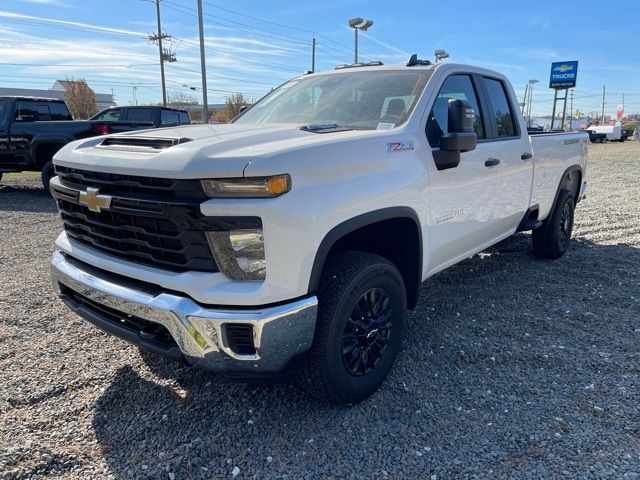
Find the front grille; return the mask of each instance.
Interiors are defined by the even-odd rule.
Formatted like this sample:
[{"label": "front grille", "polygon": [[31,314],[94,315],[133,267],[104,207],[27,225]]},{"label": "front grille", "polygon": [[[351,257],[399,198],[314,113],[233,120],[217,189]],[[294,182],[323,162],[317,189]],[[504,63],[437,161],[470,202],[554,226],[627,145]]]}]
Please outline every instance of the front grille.
[{"label": "front grille", "polygon": [[143,319],[129,314],[125,314],[117,310],[99,303],[85,296],[78,293],[62,284],[60,284],[62,297],[72,302],[77,307],[81,307],[97,315],[102,319],[118,325],[127,329],[135,333],[145,340],[158,343],[165,347],[172,347],[178,345],[167,329],[167,328],[160,324]]},{"label": "front grille", "polygon": [[[77,197],[66,192],[54,190],[64,228],[70,238],[80,243],[113,256],[155,267],[176,271],[195,271],[218,272],[217,267],[201,224],[200,201],[196,199],[199,186],[197,181],[163,179],[99,173],[58,167],[57,172],[64,187],[70,187],[71,191],[84,190],[88,187],[99,188],[99,194],[113,196],[109,208],[96,212],[79,203]],[[189,192],[190,196],[182,193]]]},{"label": "front grille", "polygon": [[138,176],[86,171],[57,165],[54,170],[62,182],[78,186],[99,188],[101,193],[114,196],[129,196],[134,195],[138,198],[157,200],[171,200],[186,199],[203,200],[207,199],[202,189],[200,182],[195,180],[181,180]]}]

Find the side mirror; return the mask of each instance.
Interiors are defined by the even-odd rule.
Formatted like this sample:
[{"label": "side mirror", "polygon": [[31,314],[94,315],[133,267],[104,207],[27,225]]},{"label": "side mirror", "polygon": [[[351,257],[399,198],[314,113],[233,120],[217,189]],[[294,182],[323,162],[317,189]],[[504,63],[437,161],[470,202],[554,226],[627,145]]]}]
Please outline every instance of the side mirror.
[{"label": "side mirror", "polygon": [[246,105],[242,105],[239,110],[239,113],[242,113],[248,109],[248,106]]},{"label": "side mirror", "polygon": [[450,99],[448,102],[448,133],[442,135],[440,139],[440,147],[439,151],[434,152],[434,158],[437,168],[440,170],[457,167],[460,162],[460,153],[475,150],[477,143],[477,136],[473,128],[474,114],[473,110],[468,101]]}]

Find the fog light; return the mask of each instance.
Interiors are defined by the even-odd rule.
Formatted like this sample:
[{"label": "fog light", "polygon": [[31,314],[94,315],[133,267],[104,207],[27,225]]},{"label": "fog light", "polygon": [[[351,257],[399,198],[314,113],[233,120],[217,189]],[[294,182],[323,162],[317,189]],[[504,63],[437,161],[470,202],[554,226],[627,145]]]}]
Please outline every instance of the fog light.
[{"label": "fog light", "polygon": [[222,273],[233,280],[264,280],[266,276],[266,265],[263,234],[262,229],[239,229],[239,230],[207,232],[207,237],[217,263]]}]

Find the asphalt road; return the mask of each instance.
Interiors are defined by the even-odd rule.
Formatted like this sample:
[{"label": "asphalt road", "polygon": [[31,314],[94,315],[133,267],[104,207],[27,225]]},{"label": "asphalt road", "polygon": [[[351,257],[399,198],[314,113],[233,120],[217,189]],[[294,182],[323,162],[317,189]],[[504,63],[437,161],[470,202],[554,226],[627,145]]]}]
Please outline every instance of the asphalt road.
[{"label": "asphalt road", "polygon": [[100,332],[67,310],[53,293],[48,280],[48,263],[60,225],[53,203],[34,178],[0,181],[0,479],[70,478],[416,478],[437,479],[472,478],[640,478],[640,182],[640,142],[590,146],[589,197],[577,208],[574,238],[569,252],[559,261],[539,261],[532,256],[529,234],[519,234],[441,273],[425,284],[419,308],[410,314],[404,347],[399,361],[381,390],[362,404],[347,409],[318,404],[292,386],[229,384],[210,374],[148,354]]}]

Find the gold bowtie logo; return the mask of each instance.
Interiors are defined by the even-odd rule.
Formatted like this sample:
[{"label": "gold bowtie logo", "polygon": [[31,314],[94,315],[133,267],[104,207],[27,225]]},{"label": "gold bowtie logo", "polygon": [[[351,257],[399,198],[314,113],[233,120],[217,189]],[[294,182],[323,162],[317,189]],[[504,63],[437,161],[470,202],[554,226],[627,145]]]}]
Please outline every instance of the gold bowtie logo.
[{"label": "gold bowtie logo", "polygon": [[79,194],[78,200],[80,204],[87,206],[88,209],[95,212],[101,212],[101,209],[108,209],[110,206],[112,198],[111,196],[104,195],[100,195],[97,188],[88,187],[86,191],[80,191]]}]

